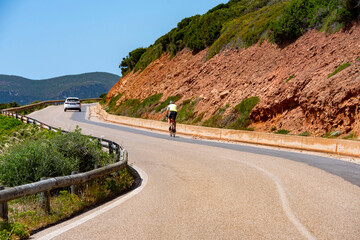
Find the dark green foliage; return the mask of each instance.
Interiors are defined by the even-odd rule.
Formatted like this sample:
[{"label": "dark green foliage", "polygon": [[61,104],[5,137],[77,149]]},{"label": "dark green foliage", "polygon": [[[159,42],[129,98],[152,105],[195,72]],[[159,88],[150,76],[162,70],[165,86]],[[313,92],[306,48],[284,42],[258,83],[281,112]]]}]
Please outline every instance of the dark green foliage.
[{"label": "dark green foliage", "polygon": [[37,100],[43,101],[48,100],[62,100],[68,97],[74,96],[82,99],[98,97],[101,93],[108,92],[113,85],[121,78],[118,75],[100,72],[95,72],[93,73],[88,73],[76,75],[70,75],[48,79],[42,80],[32,80],[16,76],[2,75],[0,73],[0,102],[10,102],[15,101],[21,105],[25,105]]},{"label": "dark green foliage", "polygon": [[166,107],[170,104],[170,101],[172,101],[176,103],[181,97],[180,95],[176,95],[174,96],[170,96],[163,102],[158,106],[155,108],[155,112],[157,112],[164,111]]},{"label": "dark green foliage", "polygon": [[280,129],[276,132],[274,133],[277,134],[282,134],[286,135],[292,131],[284,129]]},{"label": "dark green foliage", "polygon": [[105,104],[106,102],[107,93],[104,93],[100,95],[99,97],[100,99],[101,97],[100,104]]},{"label": "dark green foliage", "polygon": [[231,0],[225,4],[220,4],[203,15],[197,15],[184,19],[177,24],[177,27],[158,39],[154,44],[147,48],[145,53],[141,57],[134,68],[135,71],[144,69],[153,61],[159,58],[163,53],[168,52],[173,57],[178,52],[186,47],[195,52],[210,47],[207,57],[209,59],[216,54],[226,48],[248,47],[257,42],[262,43],[265,39],[279,43],[284,43],[294,40],[310,29],[316,29],[326,31],[331,33],[337,31],[347,23],[359,16],[359,6],[358,1],[354,0],[289,0],[285,1],[281,0]]},{"label": "dark green foliage", "polygon": [[334,71],[334,72],[328,75],[328,79],[329,78],[335,75],[341,71],[345,69],[351,65],[351,63],[345,63],[341,65]]},{"label": "dark green foliage", "polygon": [[66,175],[70,175],[71,171],[85,172],[93,169],[95,164],[103,165],[110,162],[110,156],[106,153],[102,151],[100,146],[97,141],[93,140],[86,136],[80,134],[80,129],[76,128],[75,132],[65,134],[60,131],[56,133],[49,131],[38,131],[31,135],[25,138],[25,141],[21,141],[16,145],[12,146],[4,155],[0,156],[0,182],[8,186],[14,186],[39,181],[41,177],[53,177]]},{"label": "dark green foliage", "polygon": [[18,107],[20,107],[20,105],[15,101],[11,103],[0,103],[0,110],[3,109]]},{"label": "dark green foliage", "polygon": [[329,32],[335,32],[341,26],[352,19],[351,13],[340,0],[291,0],[284,12],[277,22],[274,23],[272,27],[272,36],[276,43],[280,43],[289,40],[294,40],[302,35],[305,30],[314,28],[318,30],[325,30]]},{"label": "dark green foliage", "polygon": [[119,66],[120,69],[121,67],[121,71],[122,75],[124,75],[134,69],[135,66],[140,59],[142,55],[146,52],[146,49],[144,48],[137,48],[129,53],[129,55],[124,58],[123,59]]},{"label": "dark green foliage", "polygon": [[273,132],[277,130],[276,126],[272,126],[274,127],[271,127],[270,131]]}]

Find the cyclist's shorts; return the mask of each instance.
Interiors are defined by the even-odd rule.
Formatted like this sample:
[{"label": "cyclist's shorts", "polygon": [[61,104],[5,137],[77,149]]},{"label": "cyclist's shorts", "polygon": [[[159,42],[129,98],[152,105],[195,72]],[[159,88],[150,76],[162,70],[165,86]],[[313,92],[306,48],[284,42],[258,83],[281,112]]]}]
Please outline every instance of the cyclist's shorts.
[{"label": "cyclist's shorts", "polygon": [[171,119],[176,119],[177,115],[177,112],[173,111],[170,111],[168,118]]}]

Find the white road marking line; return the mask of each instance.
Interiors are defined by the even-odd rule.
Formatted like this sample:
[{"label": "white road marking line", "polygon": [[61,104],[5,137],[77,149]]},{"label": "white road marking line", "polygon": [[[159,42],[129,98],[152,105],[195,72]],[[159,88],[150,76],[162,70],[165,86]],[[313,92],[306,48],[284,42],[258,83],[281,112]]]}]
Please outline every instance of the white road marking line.
[{"label": "white road marking line", "polygon": [[109,205],[103,208],[101,208],[97,211],[70,224],[54,231],[42,237],[38,238],[38,240],[48,240],[58,236],[94,218],[122,204],[123,203],[136,195],[141,192],[146,185],[148,181],[148,176],[144,171],[137,167],[133,166],[132,166],[140,175],[142,179],[142,183],[141,186],[137,188],[123,197]]},{"label": "white road marking line", "polygon": [[242,163],[258,170],[264,173],[274,181],[277,187],[278,193],[279,193],[283,209],[288,218],[298,230],[306,239],[310,240],[314,240],[316,239],[307,229],[296,217],[293,213],[289,205],[289,204],[288,200],[286,196],[286,192],[285,188],[279,179],[275,176],[269,172],[253,164],[236,159],[228,158],[226,158],[226,159]]}]

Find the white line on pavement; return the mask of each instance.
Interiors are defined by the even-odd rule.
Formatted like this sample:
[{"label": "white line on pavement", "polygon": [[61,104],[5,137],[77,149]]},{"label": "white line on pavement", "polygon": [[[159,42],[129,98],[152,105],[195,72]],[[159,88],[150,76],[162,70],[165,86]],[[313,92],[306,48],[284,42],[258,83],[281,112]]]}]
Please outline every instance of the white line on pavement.
[{"label": "white line on pavement", "polygon": [[285,188],[279,179],[275,176],[269,172],[253,164],[236,159],[228,158],[226,158],[226,159],[242,163],[258,170],[264,173],[274,181],[277,187],[278,193],[279,193],[283,209],[288,218],[298,230],[306,239],[310,240],[314,240],[316,239],[306,228],[296,217],[293,213],[289,205],[289,204],[288,200],[286,196],[286,192]]},{"label": "white line on pavement", "polygon": [[148,181],[148,177],[146,173],[138,167],[132,166],[140,175],[142,179],[142,183],[140,187],[137,188],[123,197],[109,205],[103,208],[99,208],[99,210],[72,223],[68,225],[54,231],[42,237],[38,238],[38,240],[48,240],[58,236],[65,232],[66,232],[102,214],[120,205],[126,201],[133,197],[142,191],[142,190],[146,185]]}]

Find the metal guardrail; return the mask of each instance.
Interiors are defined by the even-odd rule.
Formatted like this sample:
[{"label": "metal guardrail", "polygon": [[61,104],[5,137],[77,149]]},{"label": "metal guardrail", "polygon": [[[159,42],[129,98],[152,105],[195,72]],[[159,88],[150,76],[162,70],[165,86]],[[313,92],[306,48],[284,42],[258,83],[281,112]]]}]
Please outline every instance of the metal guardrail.
[{"label": "metal guardrail", "polygon": [[[30,109],[36,107],[46,105],[59,105],[64,103],[66,101],[64,100],[51,100],[49,101],[44,101],[37,103],[24,106],[16,107],[12,108],[8,108],[1,111],[4,112],[4,111],[8,112],[16,112],[21,111],[26,109]],[[100,98],[91,98],[89,99],[80,99],[80,102],[87,101],[96,101],[103,100]]]},{"label": "metal guardrail", "polygon": [[[51,178],[44,180],[19,186],[8,188],[0,187],[0,217],[4,219],[8,219],[8,206],[7,202],[11,200],[21,198],[23,197],[40,193],[44,196],[47,196],[45,202],[47,202],[44,207],[47,212],[50,212],[49,191],[51,190],[63,187],[75,186],[89,181],[121,170],[127,167],[128,157],[128,152],[121,146],[115,142],[105,139],[94,137],[91,138],[98,139],[103,148],[108,148],[109,154],[114,154],[114,163],[110,165],[92,170],[84,173],[78,173],[74,172],[74,174],[67,176]],[[58,131],[58,129],[30,117],[21,115],[14,111],[19,111],[24,110],[26,106],[25,107],[6,109],[1,111],[2,115],[13,117],[27,123],[36,125],[43,129],[47,129],[53,131]],[[56,104],[64,101],[47,101],[40,104]],[[27,105],[28,108],[40,105],[38,104]],[[64,133],[68,131],[60,130]]]}]

